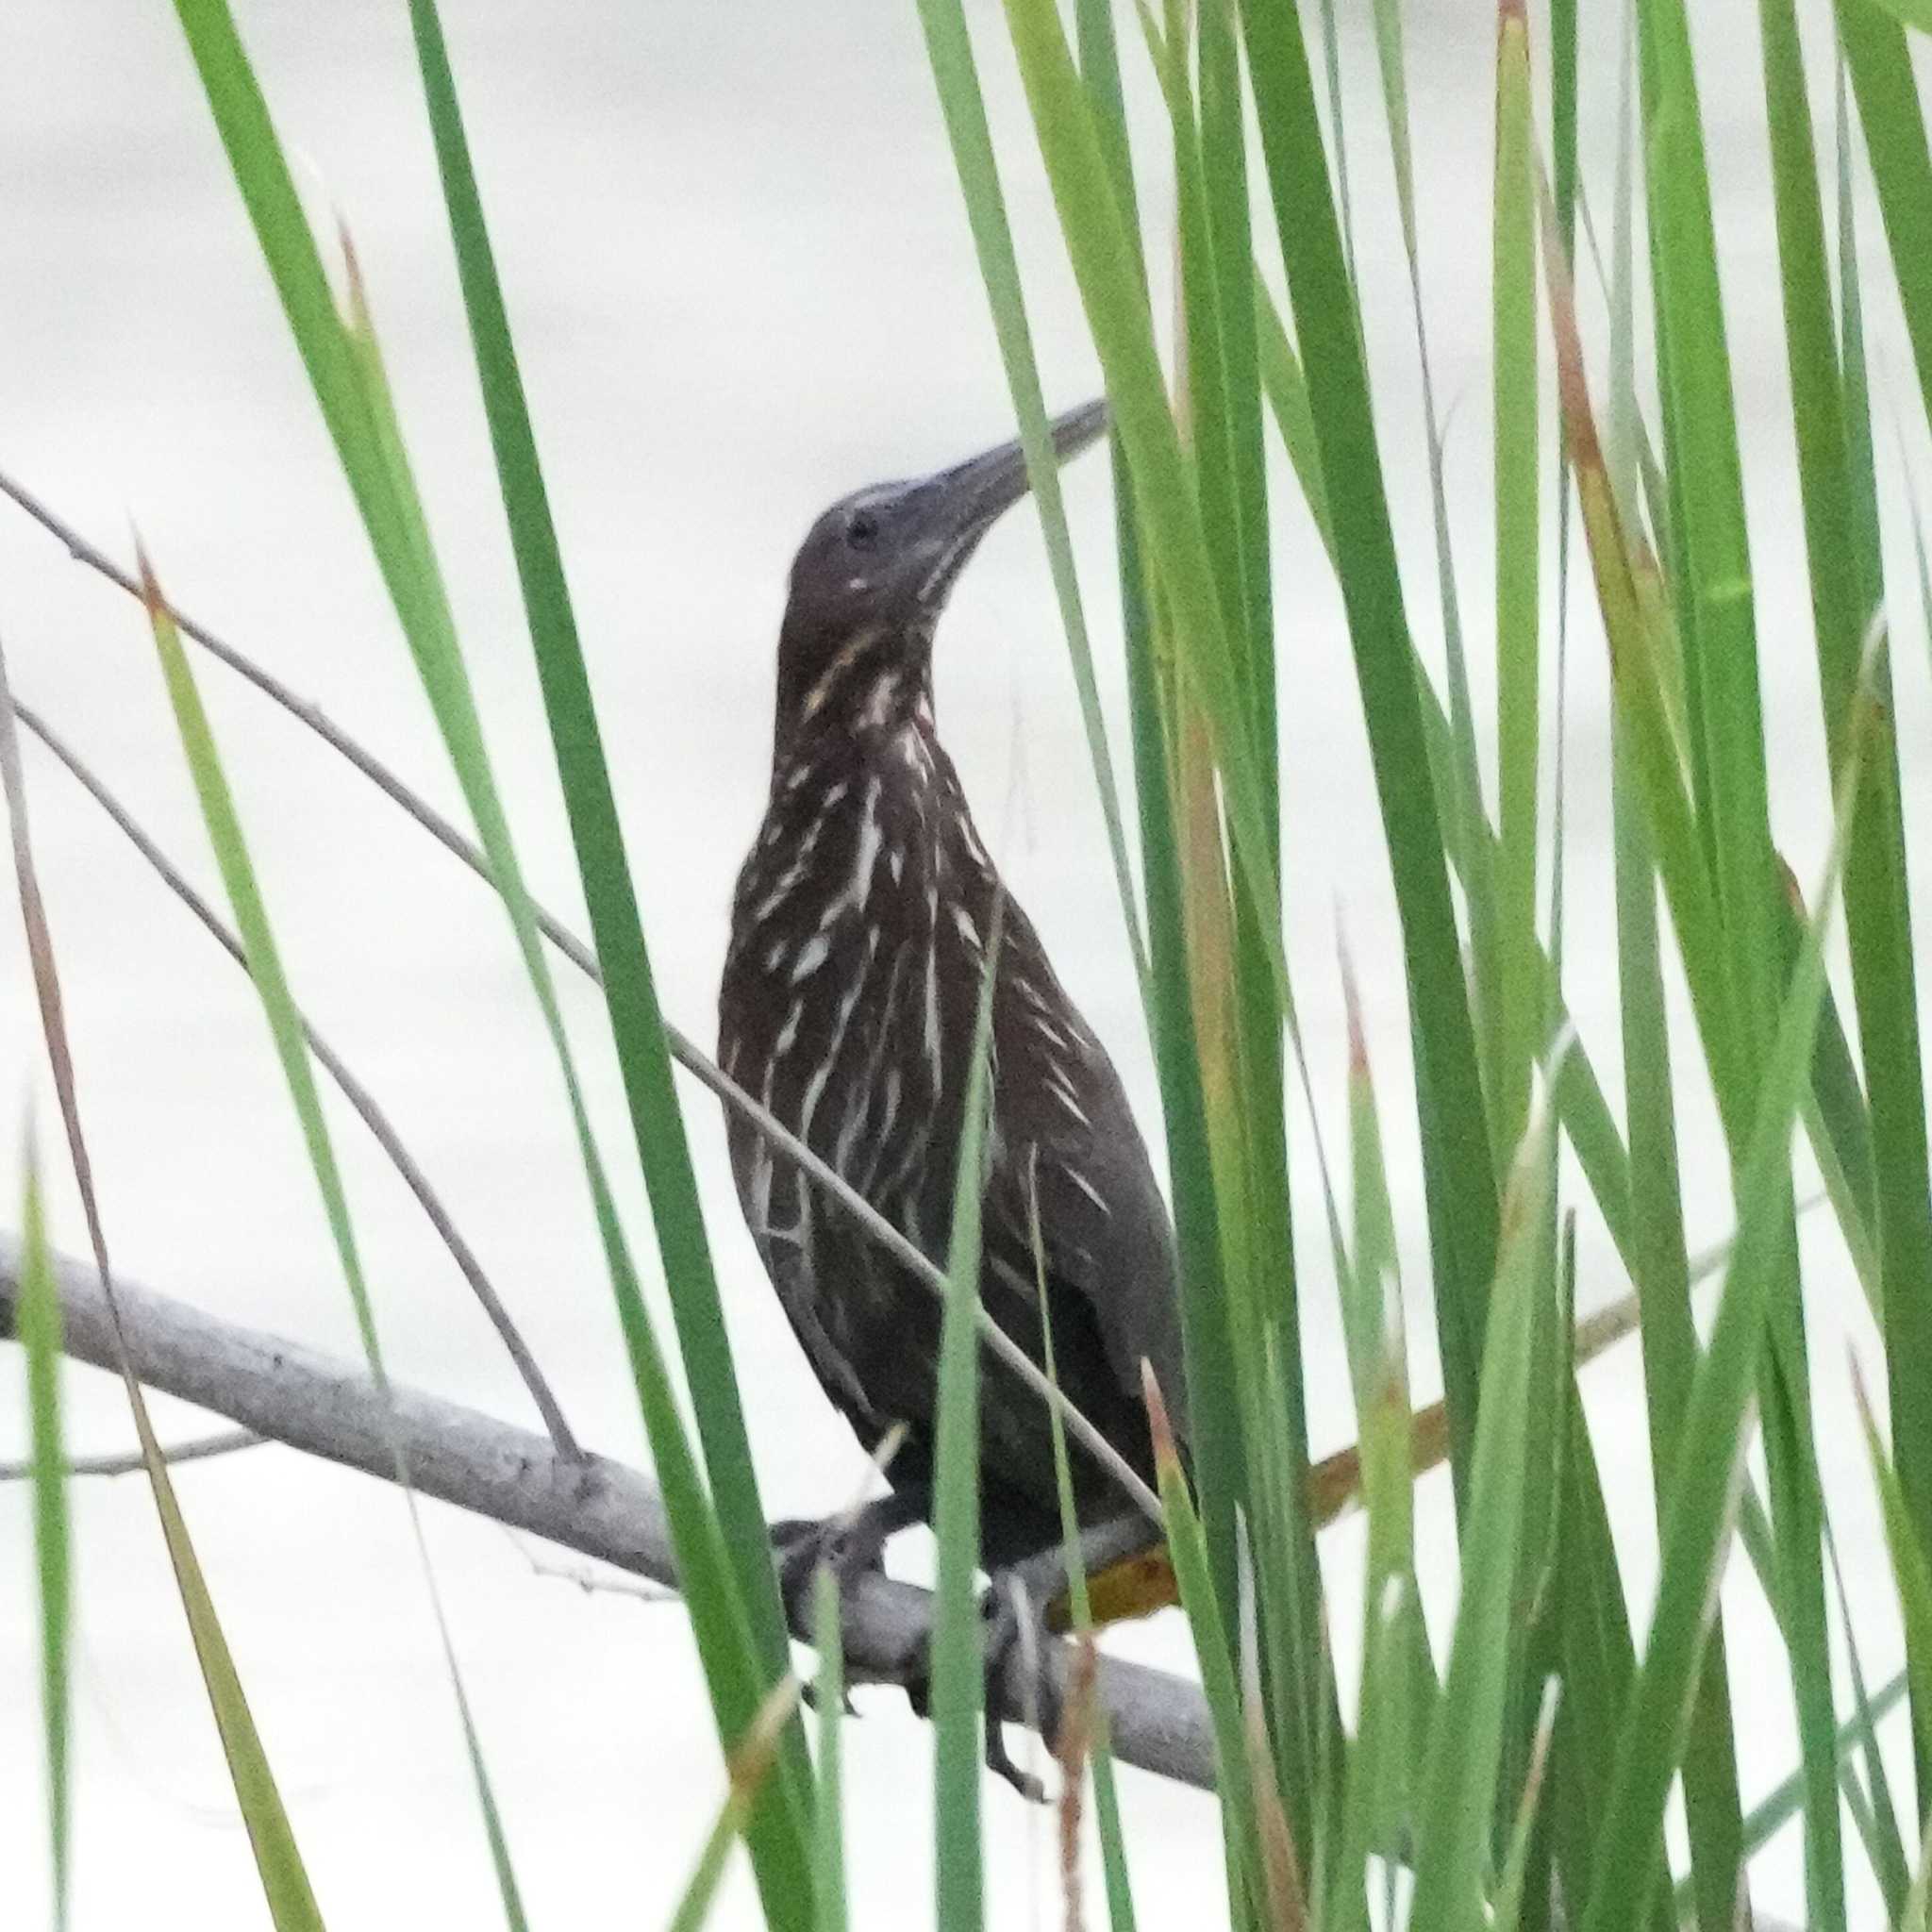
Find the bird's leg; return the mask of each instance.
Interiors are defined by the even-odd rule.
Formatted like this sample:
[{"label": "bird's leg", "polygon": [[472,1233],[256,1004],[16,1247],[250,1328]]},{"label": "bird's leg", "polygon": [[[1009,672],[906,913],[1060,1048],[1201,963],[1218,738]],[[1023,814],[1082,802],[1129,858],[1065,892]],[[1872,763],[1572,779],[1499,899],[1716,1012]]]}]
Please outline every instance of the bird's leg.
[{"label": "bird's leg", "polygon": [[[1050,1749],[1057,1748],[1063,1711],[1058,1678],[1051,1657],[1057,1610],[1068,1594],[1067,1552],[1057,1544],[991,1572],[982,1602],[987,1766],[1026,1798],[1045,1803],[1046,1792],[1041,1780],[1018,1767],[1007,1748],[996,1707],[1016,1651],[1024,1675],[1021,1707]],[[1084,1528],[1078,1541],[1079,1559],[1091,1577],[1141,1555],[1160,1541],[1159,1530],[1135,1512]],[[905,1679],[909,1703],[921,1717],[928,1715],[930,1685],[929,1636]]]},{"label": "bird's leg", "polygon": [[812,1610],[810,1593],[813,1578],[821,1564],[829,1566],[841,1587],[881,1565],[886,1544],[899,1530],[924,1520],[930,1509],[929,1494],[923,1485],[908,1483],[849,1510],[823,1519],[788,1519],[772,1524],[772,1538],[781,1596],[789,1627],[803,1638],[808,1638]]},{"label": "bird's leg", "polygon": [[[770,1525],[781,1599],[789,1629],[808,1641],[814,1618],[810,1593],[820,1566],[828,1566],[841,1592],[849,1582],[882,1566],[885,1544],[901,1529],[924,1519],[930,1507],[928,1492],[914,1483],[826,1519],[785,1519]],[[816,1706],[812,1685],[803,1686],[804,1702]],[[844,1701],[847,1714],[854,1712],[849,1693]]]}]

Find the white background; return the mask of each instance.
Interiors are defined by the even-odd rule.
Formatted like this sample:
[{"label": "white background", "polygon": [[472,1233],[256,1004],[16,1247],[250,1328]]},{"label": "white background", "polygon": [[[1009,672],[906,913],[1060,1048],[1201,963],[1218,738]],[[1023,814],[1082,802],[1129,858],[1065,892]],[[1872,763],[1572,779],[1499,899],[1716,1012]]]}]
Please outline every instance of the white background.
[{"label": "white background", "polygon": [[[669,1014],[702,1041],[710,1036],[731,878],[760,811],[784,572],[808,519],[827,500],[955,458],[1007,433],[1011,420],[912,6],[583,5],[450,9],[452,46]],[[138,525],[171,594],[311,695],[449,810],[455,789],[245,222],[171,9],[113,0],[10,10],[0,52],[0,458],[102,541],[124,554]],[[513,1307],[579,1430],[595,1447],[640,1458],[642,1443],[554,1068],[500,914],[475,883],[293,724],[205,661],[198,665],[298,994],[392,1112]],[[353,1354],[354,1329],[252,991],[45,758],[29,751],[29,785],[96,1168],[118,1265],[130,1276],[240,1320]],[[179,1479],[198,1547],[332,1924],[363,1927],[491,1923],[495,1897],[426,1600],[399,1499],[373,1483],[270,1448],[185,1471]],[[317,215],[341,210],[356,236],[406,426],[531,878],[541,896],[580,924],[401,1],[243,7],[242,25]],[[501,1530],[431,1507],[429,1533],[534,1924],[661,1921],[709,1823],[722,1783],[680,1610],[585,1594],[532,1564]],[[265,1922],[150,1506],[139,1482],[88,1483],[75,1492],[77,1926],[252,1926]],[[1152,1078],[1044,563],[1029,511],[989,541],[940,637],[941,722],[1009,880],[1115,1056],[1150,1129]],[[1407,1263],[1419,1386],[1433,1386],[1398,939],[1340,602],[1284,471],[1277,480],[1278,607],[1291,951],[1320,1108],[1339,1127],[1344,1055],[1334,964],[1339,918],[1361,966]],[[1824,832],[1822,747],[1777,307],[1754,8],[1722,0],[1696,8],[1739,402],[1745,426],[1767,708],[1780,842],[1808,882]],[[1425,279],[1466,623],[1485,717],[1489,681],[1488,204],[1493,18],[1434,0],[1407,10]],[[20,691],[71,734],[205,885],[212,874],[140,610],[9,510],[0,515],[0,624]],[[847,1497],[862,1463],[826,1408],[758,1272],[730,1193],[714,1104],[693,1088],[690,1119],[769,1508],[818,1512]],[[1384,449],[1412,616],[1426,656],[1441,643],[1405,276],[1366,29],[1343,39],[1358,254]],[[408,1198],[340,1107],[338,1128],[392,1370],[520,1421],[529,1407],[489,1330]],[[1568,995],[1607,1091],[1621,1093],[1610,945],[1603,654],[1586,591],[1573,598]],[[847,1729],[857,1923],[919,1924],[928,1916],[930,1735],[881,1691]],[[1821,1444],[1874,1678],[1897,1657],[1868,1483],[1846,1397],[1845,1339],[1869,1341],[1856,1285],[1818,1215],[1807,1234]],[[12,1924],[43,1921],[36,1639],[27,1497],[0,1492],[0,1843]],[[1097,382],[997,11],[973,8],[1050,401],[1064,407]],[[1126,1774],[1122,1780],[1144,1923],[1211,1923],[1221,1882],[1215,1812],[1204,1797]],[[8,1149],[29,1100],[41,1120],[58,1241],[78,1251],[17,925],[0,916],[0,1192],[22,1167]],[[1634,1345],[1590,1372],[1587,1387],[1640,1626],[1653,1578],[1641,1393]],[[1782,1667],[1747,1576],[1726,1593],[1747,1803],[1794,1762]],[[1294,1149],[1318,1449],[1350,1438],[1304,1113]],[[1056,1913],[1051,1821],[990,1786],[991,1899],[999,1924]],[[1124,766],[1105,464],[1089,458],[1067,475],[1116,749]],[[1931,494],[1925,433],[1887,277],[1868,306],[1889,513],[1897,511],[1897,425]],[[1680,1016],[1685,1154],[1693,1245],[1728,1224],[1720,1145]],[[1907,597],[1896,639],[1907,821],[1923,831],[1929,724],[1924,642]],[[1615,37],[1586,7],[1586,177],[1601,229],[1608,224]],[[595,999],[566,972],[567,1005],[614,1165],[627,1143]],[[1172,194],[1130,15],[1122,16],[1157,266]],[[130,1434],[119,1391],[90,1372],[68,1375],[69,1430],[81,1450],[122,1445]],[[1424,1577],[1444,1639],[1454,1561],[1444,1485],[1424,1483]],[[1340,1530],[1325,1544],[1344,1673],[1353,1671],[1358,1541]],[[1761,1900],[1801,1907],[1798,1845],[1789,1830],[1757,1867]],[[1588,1304],[1621,1291],[1603,1234],[1585,1211],[1581,1291]],[[0,1351],[0,1454],[25,1442],[18,1355]],[[1148,1658],[1184,1663],[1185,1634],[1172,1617],[1114,1641]],[[757,1910],[741,1871],[720,1922],[749,1924]],[[634,1181],[623,1190],[640,1257],[653,1259]],[[1585,324],[1601,371],[1601,308],[1587,277]]]}]

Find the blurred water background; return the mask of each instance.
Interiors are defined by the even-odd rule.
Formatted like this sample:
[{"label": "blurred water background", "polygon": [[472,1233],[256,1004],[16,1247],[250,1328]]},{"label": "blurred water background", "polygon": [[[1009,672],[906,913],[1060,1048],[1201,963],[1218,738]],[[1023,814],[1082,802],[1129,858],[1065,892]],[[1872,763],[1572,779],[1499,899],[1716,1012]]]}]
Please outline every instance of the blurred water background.
[{"label": "blurred water background", "polygon": [[[821,505],[847,488],[932,466],[1008,433],[1010,414],[912,6],[495,2],[448,27],[669,1014],[711,1038],[714,991],[737,860],[758,818],[768,756],[772,654],[791,547]],[[172,597],[256,654],[459,816],[456,793],[168,8],[98,0],[9,10],[0,63],[0,459],[108,548],[139,526]],[[553,1066],[500,912],[460,869],[286,717],[209,666],[204,683],[300,999],[391,1110],[493,1274],[580,1433],[612,1454],[641,1456],[638,1420]],[[351,1316],[254,994],[43,756],[28,753],[38,840],[111,1248],[128,1277],[351,1357]],[[179,1487],[330,1923],[361,1928],[491,1923],[498,1907],[424,1588],[399,1499],[386,1489],[271,1447],[183,1471]],[[528,872],[541,897],[581,924],[400,0],[256,1],[239,10],[284,136],[302,157],[316,214],[352,226]],[[658,1924],[681,1887],[721,1791],[721,1772],[682,1612],[536,1574],[529,1551],[490,1525],[431,1506],[429,1534],[533,1918],[540,1925]],[[144,1488],[136,1477],[75,1491],[78,1547],[76,1925],[240,1926],[262,1922],[254,1876]],[[969,572],[940,638],[941,721],[995,853],[1157,1135],[1151,1070],[1037,526],[1016,513]],[[1339,597],[1284,471],[1276,493],[1290,952],[1321,1111],[1339,1128],[1345,1062],[1334,948],[1342,924],[1361,966],[1407,1263],[1419,1385],[1434,1390],[1399,947]],[[1778,829],[1800,877],[1814,878],[1825,829],[1753,8],[1702,0],[1694,14],[1745,436]],[[1479,706],[1490,605],[1487,255],[1493,24],[1487,10],[1433,0],[1407,7],[1428,324],[1449,416],[1449,483]],[[71,736],[206,885],[212,872],[140,609],[0,509],[0,630],[20,691]],[[743,1236],[713,1102],[693,1087],[689,1114],[766,1495],[774,1513],[842,1504],[863,1464],[792,1344]],[[1357,246],[1380,425],[1417,634],[1441,656],[1411,323],[1364,8],[1341,37]],[[528,1401],[458,1278],[391,1171],[341,1108],[340,1136],[391,1369],[400,1377],[529,1422]],[[1599,941],[1608,899],[1606,678],[1591,597],[1574,583],[1566,754],[1572,927],[1568,997],[1608,1089],[1617,1093],[1614,959]],[[853,1900],[861,1926],[919,1924],[929,1897],[929,1738],[892,1691],[863,1692],[848,1730]],[[1868,1338],[1850,1269],[1820,1214],[1807,1233],[1820,1443],[1869,1666],[1888,1675],[1898,1653],[1862,1452],[1849,1420],[1845,1343]],[[42,1921],[39,1739],[28,1497],[0,1491],[0,1842],[13,1924]],[[1074,403],[1097,382],[996,8],[973,8],[1050,402]],[[1144,1924],[1188,1926],[1209,1919],[1222,1880],[1214,1808],[1199,1795],[1126,1774],[1124,1794]],[[24,954],[10,909],[0,915],[0,1193],[11,1193],[33,1100],[58,1241],[84,1235],[59,1158]],[[1747,1803],[1795,1762],[1782,1671],[1760,1597],[1735,1575],[1726,1593]],[[1642,1396],[1633,1344],[1585,1382],[1620,1542],[1638,1553],[1650,1536]],[[1305,1110],[1296,1109],[1304,1302],[1317,1377],[1317,1447],[1353,1435]],[[995,1924],[1046,1924],[1057,1913],[1048,1815],[989,1795]],[[1102,677],[1122,726],[1107,476],[1090,458],[1068,474]],[[1583,8],[1586,191],[1607,235],[1618,37],[1612,8]],[[1924,641],[1906,611],[1895,643],[1907,810],[1923,815],[1932,783]],[[1694,1080],[1685,1082],[1686,1185],[1694,1240],[1728,1224],[1721,1143]],[[1867,299],[1880,410],[1932,478],[1890,297]],[[594,997],[562,982],[612,1157],[627,1147]],[[131,1439],[119,1390],[83,1370],[67,1379],[74,1445],[100,1450]],[[1324,1543],[1344,1682],[1353,1674],[1359,1541],[1346,1527]],[[1171,217],[1163,140],[1144,111],[1143,193],[1158,265]],[[1455,1576],[1446,1485],[1424,1484],[1425,1581]],[[1622,1292],[1612,1255],[1587,1209],[1580,1295],[1587,1307]],[[1760,1901],[1802,1901],[1796,1834],[1755,1868]],[[1176,1667],[1186,1633],[1173,1617],[1119,1635],[1118,1649]],[[18,1357],[0,1353],[0,1455],[25,1441]],[[1904,542],[1894,440],[1880,441],[1890,542]],[[1828,75],[1829,8],[1805,9],[1816,75]],[[653,1257],[639,1189],[624,1190],[640,1257]],[[755,1923],[741,1874],[720,1924]],[[157,1405],[176,1438],[200,1421]]]}]

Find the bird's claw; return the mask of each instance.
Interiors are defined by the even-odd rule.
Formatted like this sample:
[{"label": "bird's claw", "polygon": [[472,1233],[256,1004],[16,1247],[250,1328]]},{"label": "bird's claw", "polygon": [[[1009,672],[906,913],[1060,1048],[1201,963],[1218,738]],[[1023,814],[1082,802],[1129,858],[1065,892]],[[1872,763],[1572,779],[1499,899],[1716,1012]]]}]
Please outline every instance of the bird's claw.
[{"label": "bird's claw", "polygon": [[818,1569],[827,1567],[841,1589],[858,1576],[882,1566],[886,1535],[872,1525],[867,1510],[856,1514],[824,1519],[788,1519],[772,1525],[771,1534],[781,1598],[789,1626],[801,1634],[809,1630],[812,1612],[811,1592]]},{"label": "bird's claw", "polygon": [[[807,1707],[816,1712],[821,1707],[815,1680],[808,1680],[800,1685],[799,1694],[801,1701]],[[849,1718],[857,1718],[861,1715],[847,1690],[841,1696],[841,1714]]]},{"label": "bird's claw", "polygon": [[[1024,1703],[1028,1719],[1051,1750],[1058,1740],[1063,1710],[1058,1684],[1046,1660],[1049,1636],[1044,1620],[1017,1578],[995,1574],[981,1599],[986,1766],[1031,1803],[1046,1804],[1049,1796],[1042,1780],[1016,1764],[1006,1745],[1003,1723],[997,1714],[999,1697],[1014,1651],[1018,1649],[1026,1685]],[[930,1636],[923,1638],[903,1676],[908,1702],[922,1719],[930,1716]]]},{"label": "bird's claw", "polygon": [[[779,1520],[770,1529],[782,1605],[789,1629],[808,1641],[812,1623],[814,1580],[821,1567],[828,1568],[841,1592],[860,1575],[882,1569],[885,1545],[916,1507],[916,1500],[894,1493],[833,1518]],[[801,1692],[808,1706],[818,1708],[813,1688],[808,1684]],[[845,1715],[858,1715],[848,1692],[841,1705]]]}]

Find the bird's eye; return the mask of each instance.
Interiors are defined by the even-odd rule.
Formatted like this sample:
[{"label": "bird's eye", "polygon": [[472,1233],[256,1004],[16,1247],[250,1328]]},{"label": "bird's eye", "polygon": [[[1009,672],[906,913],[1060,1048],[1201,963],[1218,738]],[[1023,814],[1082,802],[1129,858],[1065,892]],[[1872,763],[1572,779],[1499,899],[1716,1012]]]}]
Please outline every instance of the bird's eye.
[{"label": "bird's eye", "polygon": [[879,522],[875,513],[868,509],[860,508],[852,512],[847,521],[844,536],[851,548],[861,551],[869,551],[874,547],[879,533]]}]

